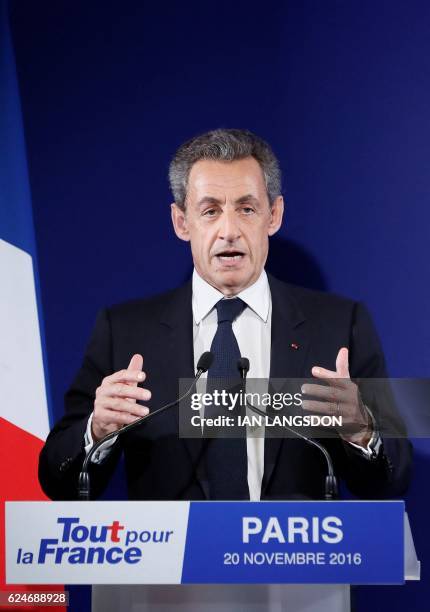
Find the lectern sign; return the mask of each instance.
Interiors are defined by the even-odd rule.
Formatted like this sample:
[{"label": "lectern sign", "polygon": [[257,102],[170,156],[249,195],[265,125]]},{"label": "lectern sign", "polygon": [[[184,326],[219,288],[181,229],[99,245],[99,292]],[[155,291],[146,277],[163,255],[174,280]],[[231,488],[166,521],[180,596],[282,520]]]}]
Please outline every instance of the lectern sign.
[{"label": "lectern sign", "polygon": [[404,502],[54,502],[8,502],[6,510],[6,559],[7,583],[138,584],[220,583],[402,583],[404,572],[403,539]]},{"label": "lectern sign", "polygon": [[[269,502],[257,504],[219,502],[208,507],[198,504],[191,504],[182,582],[199,583],[343,583],[351,584],[380,583],[400,583],[404,582],[403,539],[404,506],[402,502]],[[203,532],[207,533],[206,539],[198,536]]]},{"label": "lectern sign", "polygon": [[65,583],[80,584],[167,583],[176,584],[181,582],[182,567],[189,510],[189,502],[124,502],[8,502],[6,508],[6,539],[7,583]]}]

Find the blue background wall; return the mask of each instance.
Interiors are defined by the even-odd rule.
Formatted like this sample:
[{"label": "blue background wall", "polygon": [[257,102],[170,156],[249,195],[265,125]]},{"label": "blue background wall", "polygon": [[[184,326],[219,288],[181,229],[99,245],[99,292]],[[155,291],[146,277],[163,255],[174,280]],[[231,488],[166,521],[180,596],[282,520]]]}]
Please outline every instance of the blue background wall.
[{"label": "blue background wall", "polygon": [[[375,319],[393,376],[429,376],[430,352],[428,260],[430,171],[430,10],[429,2],[267,0],[254,5],[249,1],[188,2],[11,0],[9,6],[23,108],[36,231],[52,393],[57,417],[62,414],[62,395],[78,366],[98,308],[107,304],[151,294],[181,283],[191,269],[188,247],[173,237],[169,219],[168,163],[178,144],[196,133],[218,126],[250,128],[271,142],[282,163],[287,210],[284,227],[272,245],[271,269],[281,278],[365,300]],[[423,582],[395,588],[362,588],[359,596],[359,610],[423,610],[430,595],[430,544],[428,534],[430,443],[425,439],[416,443],[416,470],[407,504],[423,566]]]}]

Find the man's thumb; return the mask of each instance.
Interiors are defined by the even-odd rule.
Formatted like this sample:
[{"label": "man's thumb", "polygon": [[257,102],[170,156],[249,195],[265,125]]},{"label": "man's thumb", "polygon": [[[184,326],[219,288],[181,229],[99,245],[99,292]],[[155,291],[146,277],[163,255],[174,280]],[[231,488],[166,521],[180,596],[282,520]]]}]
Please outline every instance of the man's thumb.
[{"label": "man's thumb", "polygon": [[339,351],[336,361],[336,368],[338,375],[342,378],[349,378],[349,363],[348,365],[349,352],[346,347],[342,347]]}]

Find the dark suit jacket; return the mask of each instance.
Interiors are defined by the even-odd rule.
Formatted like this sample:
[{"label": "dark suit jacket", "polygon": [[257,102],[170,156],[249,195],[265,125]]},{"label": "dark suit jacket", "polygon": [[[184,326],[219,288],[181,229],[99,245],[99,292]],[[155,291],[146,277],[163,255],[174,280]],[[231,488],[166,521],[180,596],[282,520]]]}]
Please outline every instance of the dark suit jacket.
[{"label": "dark suit jacket", "polygon": [[[40,455],[39,478],[45,493],[53,499],[76,499],[78,474],[84,458],[84,434],[95,396],[95,391],[104,377],[127,366],[133,353],[144,354],[145,385],[152,393],[150,408],[158,408],[178,396],[178,378],[193,378],[192,287],[190,283],[159,296],[120,305],[100,312],[80,370],[65,397],[65,415],[52,430]],[[349,347],[351,377],[386,377],[384,358],[369,316],[361,304],[335,296],[286,284],[269,276],[272,304],[271,378],[291,378],[310,377],[314,364],[334,370],[336,356],[341,347]],[[178,437],[178,408],[166,412],[123,436],[104,463],[91,466],[92,494],[96,498],[106,485],[123,449],[124,453],[129,499],[190,500],[208,499],[208,495],[201,469],[202,441],[198,439],[182,439]],[[322,441],[332,456],[337,474],[359,498],[381,498],[402,495],[408,484],[411,462],[411,446],[405,438],[385,439],[383,451],[375,461],[370,461],[338,437]],[[283,499],[292,497],[323,498],[326,463],[318,450],[299,439],[266,438],[262,499]],[[291,349],[291,344],[300,345],[298,350]]]}]

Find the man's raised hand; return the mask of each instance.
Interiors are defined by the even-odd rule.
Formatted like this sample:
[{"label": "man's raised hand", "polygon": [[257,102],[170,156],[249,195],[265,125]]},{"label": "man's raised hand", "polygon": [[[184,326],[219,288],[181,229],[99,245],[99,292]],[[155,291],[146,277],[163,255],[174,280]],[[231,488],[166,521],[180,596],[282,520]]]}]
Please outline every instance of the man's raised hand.
[{"label": "man's raised hand", "polygon": [[318,366],[312,367],[312,376],[322,380],[329,385],[304,384],[301,392],[319,398],[315,400],[303,400],[302,405],[303,409],[320,414],[342,416],[343,426],[339,433],[343,439],[365,447],[370,439],[372,434],[370,419],[362,402],[358,387],[350,378],[348,349],[344,347],[339,350],[336,360],[336,371],[329,370]]},{"label": "man's raised hand", "polygon": [[96,390],[92,423],[92,436],[96,442],[106,435],[148,414],[149,408],[136,404],[137,400],[148,401],[152,394],[149,390],[136,386],[147,377],[142,370],[143,364],[143,356],[136,353],[131,359],[128,368],[114,373],[104,378],[101,384]]}]

